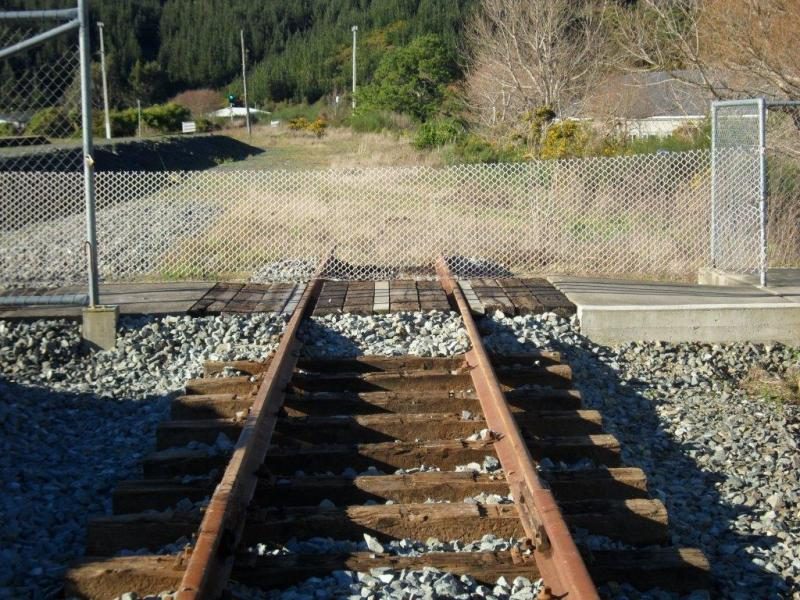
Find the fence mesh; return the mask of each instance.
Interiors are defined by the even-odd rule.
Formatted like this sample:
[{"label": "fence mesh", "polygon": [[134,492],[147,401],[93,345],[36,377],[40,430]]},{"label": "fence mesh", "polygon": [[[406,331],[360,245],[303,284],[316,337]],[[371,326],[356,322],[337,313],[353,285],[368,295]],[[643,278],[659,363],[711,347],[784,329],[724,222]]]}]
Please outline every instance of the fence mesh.
[{"label": "fence mesh", "polygon": [[[443,168],[392,168],[304,171],[101,172],[97,174],[97,221],[100,275],[106,281],[145,279],[235,279],[292,280],[307,277],[317,262],[335,247],[336,260],[327,276],[354,279],[433,276],[433,261],[442,253],[450,256],[459,275],[499,277],[535,273],[597,273],[687,279],[708,262],[710,153],[695,152],[574,160],[543,161],[523,164],[466,165]],[[79,282],[83,277],[81,178],[74,173],[0,173],[0,183],[15,210],[4,217],[0,234],[0,272],[7,285],[36,285]]]},{"label": "fence mesh", "polygon": [[768,218],[767,237],[768,241],[767,254],[769,267],[800,267],[800,103],[767,104],[766,114],[767,190],[767,204]]},{"label": "fence mesh", "polygon": [[[79,57],[77,35],[72,32],[5,59],[0,59],[0,171],[30,172],[79,171],[82,166],[82,153],[80,149],[81,118]],[[53,21],[38,19],[0,20],[0,48],[6,48],[45,31],[54,25]],[[4,192],[0,198],[4,205],[10,199]]]},{"label": "fence mesh", "polygon": [[737,104],[717,106],[714,113],[713,198],[712,244],[713,264],[719,269],[741,272],[755,272],[760,267],[760,215],[759,204],[761,196],[760,185],[760,118],[761,110],[757,100]]}]

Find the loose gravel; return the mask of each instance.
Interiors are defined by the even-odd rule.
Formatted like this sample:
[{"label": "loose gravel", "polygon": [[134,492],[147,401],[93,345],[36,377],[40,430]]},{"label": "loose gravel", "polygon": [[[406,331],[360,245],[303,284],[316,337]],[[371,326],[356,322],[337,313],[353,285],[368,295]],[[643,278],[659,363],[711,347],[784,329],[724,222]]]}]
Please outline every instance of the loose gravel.
[{"label": "loose gravel", "polygon": [[59,589],[66,564],[82,553],[87,514],[110,513],[111,490],[117,481],[135,474],[144,455],[153,448],[156,424],[166,417],[170,395],[183,387],[186,379],[201,374],[204,359],[258,359],[276,347],[285,319],[273,314],[265,315],[196,318],[178,317],[121,319],[117,349],[108,352],[82,353],[78,325],[67,321],[39,321],[23,323],[0,321],[0,531],[0,599],[52,597]]},{"label": "loose gravel", "polygon": [[[220,212],[220,207],[196,202],[169,202],[160,197],[130,201],[99,209],[97,213],[97,221],[100,275],[110,280],[118,280],[157,272],[162,266],[165,255],[201,232],[216,219]],[[16,285],[43,285],[52,286],[81,282],[85,280],[86,261],[82,243],[85,220],[83,212],[71,216],[32,224],[12,232],[4,232],[0,242],[0,272],[15,278],[5,283]],[[210,264],[205,267],[214,271],[216,265]]]},{"label": "loose gravel", "polygon": [[469,349],[469,341],[460,316],[453,312],[430,311],[426,312],[399,312],[380,315],[361,316],[347,313],[313,317],[304,323],[300,335],[305,343],[303,350],[308,356],[356,356],[361,354],[390,356],[408,354],[416,356],[449,356],[464,352]]},{"label": "loose gravel", "polygon": [[[497,315],[482,322],[488,347],[517,352],[543,347],[562,351],[573,366],[576,385],[582,390],[587,407],[601,409],[607,429],[619,437],[627,464],[645,469],[652,494],[668,505],[674,544],[699,547],[708,555],[714,571],[714,598],[787,598],[800,595],[800,497],[799,408],[747,396],[739,384],[753,365],[778,374],[798,365],[798,351],[784,346],[632,343],[610,348],[597,346],[582,336],[576,322],[550,314],[510,318]],[[77,326],[63,321],[42,321],[26,324],[0,323],[0,481],[0,598],[42,597],[56,590],[65,563],[80,553],[87,512],[107,512],[111,488],[118,479],[131,475],[153,441],[155,424],[164,417],[170,392],[180,389],[186,378],[200,374],[203,359],[255,358],[276,342],[284,320],[273,315],[262,317],[124,319],[120,347],[111,353],[81,354]],[[458,315],[433,312],[370,316],[336,315],[314,318],[303,330],[313,355],[410,354],[442,356],[465,351],[469,344]],[[320,589],[325,597],[411,597],[436,597],[436,587],[425,588],[446,575],[392,574],[392,580],[344,572],[270,595],[282,598],[318,597],[309,593]],[[404,551],[453,550],[452,542],[402,540],[394,543]],[[455,598],[479,595],[477,585],[446,576]],[[662,593],[643,595],[626,587],[605,588],[605,596],[618,598],[671,597]],[[611,541],[593,535],[591,547],[610,547]],[[513,581],[506,596],[491,590],[483,597],[513,598]],[[326,552],[341,541],[316,542]],[[569,465],[544,464],[543,468],[573,468]],[[518,591],[525,596],[537,583]]]},{"label": "loose gravel", "polygon": [[[562,351],[573,367],[575,383],[582,392],[587,408],[601,409],[607,429],[620,439],[626,463],[646,471],[651,494],[667,504],[673,544],[701,548],[711,561],[715,588],[713,598],[800,598],[800,452],[800,408],[748,396],[739,386],[750,368],[760,366],[771,373],[783,374],[800,363],[799,350],[778,345],[629,343],[610,348],[596,345],[581,335],[576,321],[563,319],[552,314],[507,318],[498,313],[482,323],[487,345],[498,350],[517,351],[546,348]],[[605,590],[609,597],[635,598],[640,596],[626,587]]]}]

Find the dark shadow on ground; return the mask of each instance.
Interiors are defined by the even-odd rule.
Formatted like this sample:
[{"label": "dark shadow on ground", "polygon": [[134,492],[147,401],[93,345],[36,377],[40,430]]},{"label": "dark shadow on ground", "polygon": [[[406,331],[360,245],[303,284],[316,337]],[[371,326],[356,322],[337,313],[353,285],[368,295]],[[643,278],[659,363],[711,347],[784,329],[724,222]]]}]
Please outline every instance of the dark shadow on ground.
[{"label": "dark shadow on ground", "polygon": [[44,387],[17,384],[0,377],[0,550],[0,596],[11,598],[48,598],[59,597],[67,564],[82,555],[87,530],[86,525],[90,516],[110,512],[112,487],[120,480],[136,474],[143,456],[154,446],[156,424],[165,416],[168,403],[163,395],[139,400],[128,398],[102,398],[90,393],[59,392]]},{"label": "dark shadow on ground", "polygon": [[[195,135],[186,137],[172,136],[150,139],[127,138],[108,142],[97,140],[95,147],[96,171],[192,171],[209,169],[226,162],[243,160],[251,156],[263,153],[263,150],[226,136],[218,135]],[[0,150],[0,171],[30,172],[37,171],[78,171],[82,163],[80,142],[75,142],[47,147],[39,146]]]}]

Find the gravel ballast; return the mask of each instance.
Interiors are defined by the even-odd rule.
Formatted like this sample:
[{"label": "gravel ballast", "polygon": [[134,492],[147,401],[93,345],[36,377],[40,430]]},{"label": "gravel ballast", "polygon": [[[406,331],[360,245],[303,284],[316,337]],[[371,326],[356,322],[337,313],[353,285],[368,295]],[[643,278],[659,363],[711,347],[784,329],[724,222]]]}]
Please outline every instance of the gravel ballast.
[{"label": "gravel ballast", "polygon": [[283,316],[263,315],[200,318],[178,317],[121,319],[117,348],[113,351],[85,354],[80,351],[79,325],[68,321],[0,322],[0,550],[0,599],[39,598],[51,596],[59,589],[66,564],[82,553],[87,515],[110,512],[111,490],[117,481],[135,474],[143,456],[154,447],[156,423],[166,418],[170,394],[182,388],[187,378],[199,376],[205,359],[259,359],[276,347],[285,322]]},{"label": "gravel ballast", "polygon": [[[566,320],[551,314],[509,318],[497,314],[481,323],[487,345],[498,350],[517,351],[546,348],[562,351],[573,368],[575,383],[582,393],[586,407],[601,410],[607,430],[620,439],[626,464],[641,467],[647,474],[650,493],[666,503],[674,545],[702,548],[711,562],[715,589],[711,598],[800,598],[800,451],[800,407],[751,397],[739,387],[751,368],[760,366],[772,373],[784,373],[798,364],[799,351],[779,345],[627,343],[613,348],[597,346],[581,335],[575,320]],[[636,598],[636,594],[626,589],[607,590],[608,596]]]},{"label": "gravel ballast", "polygon": [[[668,505],[674,545],[701,547],[712,563],[716,598],[789,598],[800,594],[800,495],[799,408],[749,397],[739,386],[751,366],[763,366],[768,372],[782,372],[798,363],[798,352],[783,346],[631,343],[612,348],[599,347],[582,336],[576,323],[551,314],[510,318],[496,315],[482,323],[488,347],[517,352],[540,348],[560,350],[570,362],[587,408],[601,409],[607,429],[620,439],[626,464],[645,469],[651,494]],[[119,348],[111,353],[81,354],[77,325],[61,321],[41,321],[24,324],[0,322],[0,594],[0,598],[43,597],[56,590],[65,564],[81,553],[87,513],[109,512],[110,491],[116,481],[134,474],[141,457],[153,447],[155,424],[165,416],[170,392],[180,389],[187,378],[200,375],[204,359],[259,358],[276,343],[285,320],[274,315],[248,317],[123,319]],[[303,329],[310,355],[409,354],[442,356],[465,351],[469,345],[459,315],[433,312],[367,316],[335,315],[314,318]],[[379,585],[347,573],[322,579],[319,588],[332,591],[331,597],[385,597],[402,578],[404,589],[424,592],[419,577],[395,575]],[[308,582],[269,597],[308,598]],[[608,597],[635,598],[643,596],[626,588],[605,588]],[[604,540],[592,538],[592,547],[603,548]]]},{"label": "gravel ballast", "polygon": [[415,356],[428,356],[441,357],[462,353],[469,349],[469,340],[460,315],[453,312],[432,311],[428,312],[401,312],[364,316],[345,313],[313,317],[304,323],[300,334],[305,343],[303,351],[308,356],[355,356],[363,354],[388,356],[409,354]]}]

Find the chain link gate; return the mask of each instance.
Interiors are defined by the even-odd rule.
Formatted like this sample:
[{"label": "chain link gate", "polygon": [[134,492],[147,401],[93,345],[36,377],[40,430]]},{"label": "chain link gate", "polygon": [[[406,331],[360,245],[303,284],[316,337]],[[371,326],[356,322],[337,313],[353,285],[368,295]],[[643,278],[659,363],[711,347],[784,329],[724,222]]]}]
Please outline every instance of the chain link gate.
[{"label": "chain link gate", "polygon": [[[88,0],[78,0],[75,8],[36,10],[0,11],[0,233],[6,242],[0,248],[0,270],[6,271],[21,262],[54,260],[56,269],[64,253],[82,257],[89,271],[88,297],[90,306],[98,304],[93,147],[91,104],[91,68],[89,50]],[[25,235],[28,228],[50,223],[85,211],[85,219],[65,229],[61,240],[38,238]]]},{"label": "chain link gate", "polygon": [[712,266],[723,270],[746,273],[758,273],[761,286],[766,286],[769,266],[795,266],[800,256],[800,237],[796,231],[800,217],[800,139],[800,101],[769,101],[759,98],[753,99],[712,102],[712,189],[711,250]]}]

